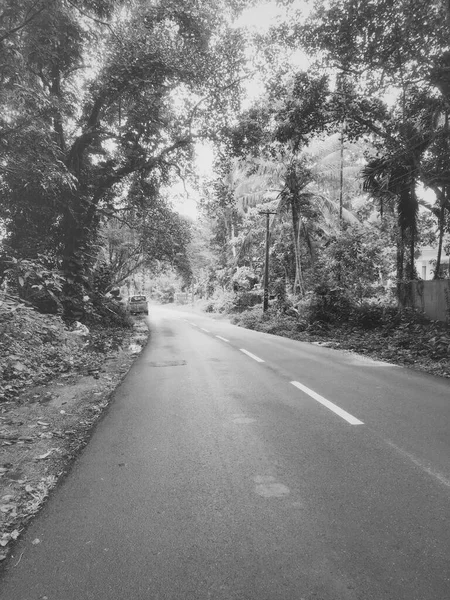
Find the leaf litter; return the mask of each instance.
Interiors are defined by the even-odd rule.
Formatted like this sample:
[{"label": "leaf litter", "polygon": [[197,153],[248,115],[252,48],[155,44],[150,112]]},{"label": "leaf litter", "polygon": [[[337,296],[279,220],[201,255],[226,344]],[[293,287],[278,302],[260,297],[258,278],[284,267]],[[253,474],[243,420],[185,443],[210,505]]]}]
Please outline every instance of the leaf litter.
[{"label": "leaf litter", "polygon": [[[64,327],[48,315],[34,315],[28,310],[25,321],[20,310],[14,312],[14,321],[23,320],[19,327],[16,322],[10,331],[18,328],[24,335],[5,343],[5,336],[0,341],[0,563],[10,555],[14,544],[29,521],[42,507],[60,477],[68,471],[71,461],[87,443],[92,427],[108,404],[113,391],[121,381],[136,357],[135,353],[127,348],[132,344],[145,345],[148,333],[144,322],[137,320],[133,329],[99,333],[95,340],[96,350],[91,352],[83,346],[82,352],[56,334]],[[43,344],[38,328],[43,328],[52,346],[51,350]],[[38,333],[38,339],[33,347],[33,336]],[[35,359],[40,357],[43,366],[33,367],[40,361]],[[16,368],[18,362],[27,368]],[[0,310],[0,329],[2,325],[2,315]],[[113,340],[107,338],[112,334]]]}]

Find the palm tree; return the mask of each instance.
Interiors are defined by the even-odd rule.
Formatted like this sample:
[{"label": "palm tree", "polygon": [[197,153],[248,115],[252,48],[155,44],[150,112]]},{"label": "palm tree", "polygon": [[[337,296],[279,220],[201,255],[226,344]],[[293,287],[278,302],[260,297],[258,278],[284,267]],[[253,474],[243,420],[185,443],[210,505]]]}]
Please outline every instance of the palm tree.
[{"label": "palm tree", "polygon": [[380,211],[382,212],[385,203],[395,203],[397,214],[399,232],[397,246],[397,277],[400,282],[404,277],[404,257],[405,245],[409,242],[409,271],[406,275],[411,279],[415,278],[414,256],[415,250],[415,242],[417,234],[417,221],[419,204],[416,192],[416,176],[417,170],[414,162],[405,160],[401,157],[386,156],[372,159],[362,170],[363,186],[364,190],[380,201]]},{"label": "palm tree", "polygon": [[[263,203],[272,202],[277,213],[272,220],[271,230],[277,220],[287,213],[291,215],[296,272],[294,284],[294,292],[298,291],[303,295],[304,291],[301,262],[301,238],[302,232],[313,259],[312,226],[327,236],[337,229],[340,218],[351,223],[359,222],[353,213],[339,202],[339,197],[329,191],[330,184],[333,180],[334,166],[331,158],[333,150],[325,144],[318,145],[307,155],[291,155],[289,160],[271,160],[259,158],[248,161],[241,161],[234,173],[233,179],[236,184],[233,192],[238,210],[244,212]],[[249,232],[236,258],[236,262],[248,244],[253,232]],[[352,167],[352,178],[361,169]],[[236,177],[238,171],[240,176]]]}]

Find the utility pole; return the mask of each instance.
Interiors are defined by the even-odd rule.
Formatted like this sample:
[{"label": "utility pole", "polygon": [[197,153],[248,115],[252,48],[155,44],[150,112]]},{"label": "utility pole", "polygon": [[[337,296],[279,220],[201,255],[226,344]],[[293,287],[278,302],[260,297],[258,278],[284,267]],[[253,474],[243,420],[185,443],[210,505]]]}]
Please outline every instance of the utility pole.
[{"label": "utility pole", "polygon": [[272,213],[272,215],[276,214],[276,211],[259,211],[259,214],[266,214],[266,234],[265,257],[264,282],[263,310],[263,313],[267,311],[269,304],[269,243],[269,239],[270,235],[269,230],[269,218]]},{"label": "utility pole", "polygon": [[339,200],[339,222],[340,228],[342,228],[343,206],[343,197],[344,175],[344,134],[346,125],[344,120],[341,125],[340,140],[340,177]]}]

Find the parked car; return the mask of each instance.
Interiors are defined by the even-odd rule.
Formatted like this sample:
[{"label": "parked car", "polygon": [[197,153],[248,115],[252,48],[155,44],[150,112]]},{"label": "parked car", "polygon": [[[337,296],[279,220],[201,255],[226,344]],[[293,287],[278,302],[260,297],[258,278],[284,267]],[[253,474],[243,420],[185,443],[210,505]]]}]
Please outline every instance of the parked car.
[{"label": "parked car", "polygon": [[131,314],[137,314],[141,313],[148,314],[149,312],[148,307],[148,303],[147,299],[145,295],[134,295],[129,298],[128,303],[128,309]]}]

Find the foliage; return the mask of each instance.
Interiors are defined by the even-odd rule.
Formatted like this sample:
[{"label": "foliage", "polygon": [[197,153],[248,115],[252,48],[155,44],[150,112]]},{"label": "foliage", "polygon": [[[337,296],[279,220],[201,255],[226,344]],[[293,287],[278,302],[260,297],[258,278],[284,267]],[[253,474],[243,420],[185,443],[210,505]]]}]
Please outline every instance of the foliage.
[{"label": "foliage", "polygon": [[92,368],[98,361],[97,352],[102,355],[118,345],[125,332],[118,320],[110,319],[110,327],[91,326],[87,340],[65,325],[60,316],[43,314],[7,295],[0,293],[0,401],[17,397],[20,391],[26,387],[47,382],[58,375],[79,370]]},{"label": "foliage", "polygon": [[167,303],[171,303],[174,301],[175,293],[181,290],[182,282],[175,270],[167,269],[169,270],[163,270],[152,277],[152,290],[151,295],[153,299],[164,304]]},{"label": "foliage", "polygon": [[381,232],[375,228],[351,226],[343,228],[341,232],[329,238],[318,259],[317,273],[320,284],[330,290],[339,289],[355,303],[360,303],[365,299],[375,297],[382,289],[382,284],[393,270],[393,257],[386,256],[383,250],[382,243],[383,237]]},{"label": "foliage", "polygon": [[19,259],[12,257],[5,257],[4,262],[5,267],[4,272],[4,279],[6,286],[29,304],[37,308],[44,313],[56,314],[62,312],[62,302],[61,302],[64,279],[62,273],[52,265],[53,261],[51,257],[43,255],[39,255],[36,260]]},{"label": "foliage", "polygon": [[[35,259],[39,253],[54,251],[64,275],[64,310],[69,317],[83,314],[83,297],[89,289],[91,271],[97,259],[99,232],[105,216],[116,216],[124,206],[136,204],[133,190],[142,189],[153,201],[174,174],[181,174],[192,158],[193,140],[211,134],[235,103],[242,46],[241,33],[227,26],[225,13],[216,13],[216,3],[205,1],[200,8],[195,1],[164,0],[155,8],[138,1],[124,6],[119,0],[88,3],[34,2],[21,0],[16,6],[10,2],[4,15],[7,29],[3,31],[2,89],[0,96],[3,117],[0,123],[0,218],[6,230],[9,244],[20,258]],[[178,265],[187,282],[190,277],[189,266],[184,254],[185,226],[167,213],[159,215],[158,231],[166,230],[167,240],[164,254],[171,253],[170,262]],[[238,9],[240,2],[224,2],[220,5],[229,14]],[[144,224],[148,241],[156,235],[151,223]]]},{"label": "foliage", "polygon": [[450,362],[448,356],[450,341],[450,328],[443,323],[427,321],[421,314],[410,310],[400,310],[394,305],[389,306],[371,305],[365,303],[352,308],[350,320],[343,323],[337,319],[333,324],[307,319],[315,319],[314,315],[308,315],[303,311],[301,317],[286,316],[272,308],[264,314],[259,307],[234,315],[232,321],[241,326],[298,340],[312,342],[330,347],[354,351],[381,360],[414,367],[437,375],[450,377]]},{"label": "foliage", "polygon": [[148,270],[161,269],[162,265],[176,269],[184,281],[185,285],[189,285],[192,277],[192,269],[188,249],[191,238],[191,223],[172,209],[165,198],[159,195],[153,196],[145,193],[146,186],[130,190],[128,200],[132,205],[129,209],[121,211],[120,216],[109,218],[99,231],[102,241],[98,259],[101,264],[107,265],[110,272],[110,282],[104,291],[110,291],[113,287],[121,285],[142,267]]},{"label": "foliage", "polygon": [[252,289],[257,282],[257,278],[253,270],[246,266],[238,267],[233,275],[231,280],[234,291],[248,291]]},{"label": "foliage", "polygon": [[236,307],[237,301],[237,296],[235,292],[216,289],[213,294],[208,300],[203,309],[207,312],[228,313],[233,312]]},{"label": "foliage", "polygon": [[364,170],[365,190],[378,200],[381,214],[389,205],[394,206],[398,218],[397,253],[397,279],[415,278],[414,261],[418,235],[418,182],[431,188],[437,195],[439,206],[436,210],[440,234],[438,257],[440,262],[445,215],[450,209],[448,201],[448,103],[450,88],[448,84],[448,26],[450,15],[448,3],[439,0],[428,5],[418,0],[405,0],[362,3],[352,0],[331,3],[319,0],[306,23],[293,28],[291,42],[299,39],[317,59],[317,64],[327,72],[330,67],[338,71],[336,89],[330,102],[331,112],[340,113],[345,121],[347,135],[353,138],[368,136],[374,147],[367,157],[368,161]]}]

